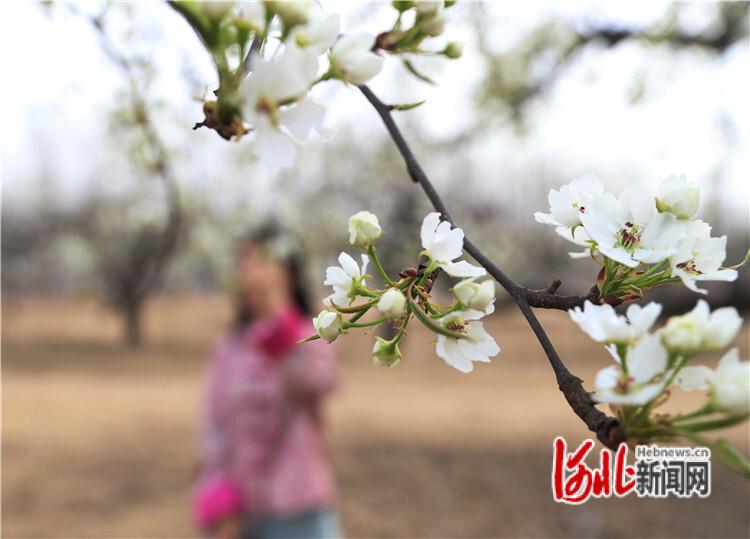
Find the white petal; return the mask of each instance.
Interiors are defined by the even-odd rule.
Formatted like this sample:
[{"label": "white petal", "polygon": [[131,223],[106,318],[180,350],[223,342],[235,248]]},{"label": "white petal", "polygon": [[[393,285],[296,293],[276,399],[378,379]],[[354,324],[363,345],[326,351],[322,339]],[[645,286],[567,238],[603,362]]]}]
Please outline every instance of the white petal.
[{"label": "white petal", "polygon": [[628,374],[633,377],[636,382],[643,383],[648,382],[655,376],[664,371],[667,365],[668,354],[663,346],[659,337],[653,334],[646,334],[628,350],[626,363],[627,365]]},{"label": "white petal", "polygon": [[445,272],[454,277],[478,277],[486,275],[486,270],[481,267],[472,265],[465,261],[460,261],[456,262],[448,262],[439,265]]},{"label": "white petal", "polygon": [[422,224],[420,234],[423,249],[429,250],[432,244],[434,233],[440,221],[440,214],[437,212],[432,212],[425,217]]},{"label": "white petal", "polygon": [[686,391],[696,390],[705,390],[709,388],[714,377],[714,371],[708,367],[702,365],[698,366],[683,367],[675,377],[675,383],[682,389]]},{"label": "white petal", "polygon": [[619,367],[615,366],[609,366],[599,371],[596,376],[595,381],[595,387],[599,390],[613,389],[617,386],[621,372]]},{"label": "white petal", "polygon": [[281,168],[281,169],[290,167],[294,163],[295,147],[292,141],[285,135],[274,128],[270,127],[268,128],[257,128],[253,148],[256,153],[266,165],[274,169]]},{"label": "white petal", "polygon": [[279,121],[292,135],[298,139],[304,140],[308,139],[313,131],[320,131],[325,114],[325,108],[321,105],[309,99],[306,99],[296,105],[279,112]]},{"label": "white petal", "polygon": [[356,278],[360,277],[359,268],[356,262],[349,254],[343,252],[339,255],[338,260],[344,271],[352,278]]}]

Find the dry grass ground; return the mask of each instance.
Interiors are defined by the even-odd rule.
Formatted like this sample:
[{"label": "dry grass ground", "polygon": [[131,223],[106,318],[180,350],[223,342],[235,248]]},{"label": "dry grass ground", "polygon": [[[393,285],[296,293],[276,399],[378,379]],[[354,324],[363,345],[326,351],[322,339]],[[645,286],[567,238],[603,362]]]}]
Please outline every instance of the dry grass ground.
[{"label": "dry grass ground", "polygon": [[[347,533],[353,537],[496,537],[748,537],[750,496],[747,481],[714,464],[713,493],[708,499],[616,499],[591,501],[580,507],[557,506],[550,498],[551,441],[557,433],[575,445],[589,434],[567,408],[537,343],[514,311],[495,315],[488,325],[503,349],[497,360],[465,376],[445,366],[425,344],[430,336],[414,330],[403,351],[406,358],[395,370],[372,366],[367,337],[346,338],[339,348],[344,384],[329,410],[331,443],[340,485],[340,504]],[[194,537],[187,510],[192,467],[196,461],[196,422],[205,356],[228,319],[228,305],[219,297],[161,298],[149,310],[147,320],[148,345],[137,353],[119,347],[117,321],[95,304],[73,300],[6,302],[3,316],[2,369],[3,409],[2,500],[4,537]],[[594,372],[608,361],[605,351],[581,336],[563,313],[541,313],[552,338],[574,371],[590,382]],[[742,426],[726,433],[747,453],[748,428]],[[748,332],[746,327],[739,341],[747,358]],[[692,400],[680,398],[674,406],[686,409]]]}]

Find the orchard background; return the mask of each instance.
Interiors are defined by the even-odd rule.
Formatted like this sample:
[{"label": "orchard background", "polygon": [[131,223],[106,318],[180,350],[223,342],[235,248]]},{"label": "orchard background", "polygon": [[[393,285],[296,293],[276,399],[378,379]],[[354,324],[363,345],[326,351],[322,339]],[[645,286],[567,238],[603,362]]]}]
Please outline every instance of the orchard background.
[{"label": "orchard background", "polygon": [[[4,5],[1,26],[4,71],[16,82],[4,86],[7,128],[3,135],[3,525],[7,536],[190,536],[188,497],[197,452],[195,432],[203,362],[216,336],[228,325],[232,242],[245,230],[273,215],[301,233],[311,252],[310,276],[323,296],[317,277],[338,252],[347,216],[363,207],[377,212],[388,232],[378,246],[392,255],[383,262],[396,271],[407,261],[428,204],[410,183],[377,118],[354,89],[321,87],[319,99],[330,103],[325,140],[302,150],[294,168],[277,175],[255,159],[247,141],[227,143],[208,130],[188,130],[203,115],[193,95],[204,95],[212,69],[185,22],[163,4],[114,4],[106,13],[107,42],[135,67],[124,75],[90,23],[102,4]],[[397,117],[423,163],[467,232],[512,275],[522,275],[526,285],[542,287],[559,277],[569,291],[581,290],[596,277],[566,257],[567,246],[533,222],[533,211],[546,208],[546,191],[586,172],[597,173],[613,189],[635,182],[649,189],[670,172],[683,172],[702,187],[702,213],[718,234],[729,234],[728,261],[738,261],[747,249],[750,114],[745,96],[750,83],[746,3],[629,5],[580,2],[575,4],[460,4],[451,8],[451,36],[465,45],[461,61],[420,57],[419,68],[438,83],[433,86],[411,78],[396,61],[371,85],[389,103],[427,102]],[[407,358],[395,371],[373,367],[364,337],[349,337],[338,346],[345,384],[331,411],[332,444],[340,485],[344,525],[351,536],[498,535],[551,536],[630,536],[629,524],[637,519],[651,536],[744,536],[750,523],[746,480],[717,466],[709,500],[604,500],[576,508],[554,506],[549,488],[551,441],[559,433],[574,445],[589,434],[565,405],[538,345],[516,311],[503,309],[503,293],[487,326],[504,349],[492,364],[464,377],[435,358],[429,335],[416,334],[402,346]],[[546,329],[573,371],[589,383],[605,359],[597,346],[576,330],[564,312],[541,312]],[[144,146],[154,147],[141,125],[145,110],[179,190],[179,232],[162,259],[137,247],[152,244],[156,253],[175,203],[158,174],[141,160]],[[324,2],[325,7],[342,14],[345,27],[376,31],[388,16],[383,5]],[[746,272],[735,283],[709,283],[711,306],[733,305],[746,312],[750,298]],[[698,296],[663,288],[654,293],[670,313],[690,309]],[[134,312],[128,293],[139,279],[148,281],[149,293]],[[749,452],[746,424],[726,433],[742,452]],[[144,258],[157,261],[155,275],[139,276]],[[749,353],[747,327],[737,337],[744,358]]]}]

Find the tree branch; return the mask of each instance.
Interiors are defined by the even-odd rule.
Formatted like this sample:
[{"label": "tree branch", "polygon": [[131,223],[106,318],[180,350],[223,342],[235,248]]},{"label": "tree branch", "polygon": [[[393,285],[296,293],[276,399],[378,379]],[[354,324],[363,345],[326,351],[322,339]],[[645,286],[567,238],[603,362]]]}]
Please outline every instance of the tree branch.
[{"label": "tree branch", "polygon": [[[590,395],[584,388],[581,380],[569,371],[559,356],[531,307],[535,306],[543,308],[567,309],[580,304],[593,297],[593,291],[584,297],[574,296],[556,296],[557,282],[545,290],[531,290],[515,282],[485,255],[469,238],[464,237],[464,248],[511,296],[526,319],[544,351],[555,374],[558,386],[572,409],[605,446],[614,449],[626,439],[626,433],[616,418],[608,416],[597,409]],[[412,180],[420,185],[435,209],[440,212],[443,218],[456,226],[446,206],[419,164],[392,117],[390,107],[382,102],[365,84],[358,88],[376,110],[403,158],[408,172]]]}]

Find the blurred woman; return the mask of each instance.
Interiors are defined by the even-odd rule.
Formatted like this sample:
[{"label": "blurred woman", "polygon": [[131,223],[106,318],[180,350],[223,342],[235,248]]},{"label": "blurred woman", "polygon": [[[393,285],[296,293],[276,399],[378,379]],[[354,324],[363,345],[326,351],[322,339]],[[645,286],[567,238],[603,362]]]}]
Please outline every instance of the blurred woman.
[{"label": "blurred woman", "polygon": [[287,237],[273,226],[243,239],[238,254],[239,297],[235,326],[216,349],[211,366],[204,416],[203,462],[194,501],[196,523],[212,537],[229,539],[304,538],[334,538],[342,536],[334,507],[334,482],[324,439],[322,403],[335,387],[335,366],[330,347],[320,341],[298,344],[298,340],[312,334],[307,297],[303,285],[299,260]]}]

